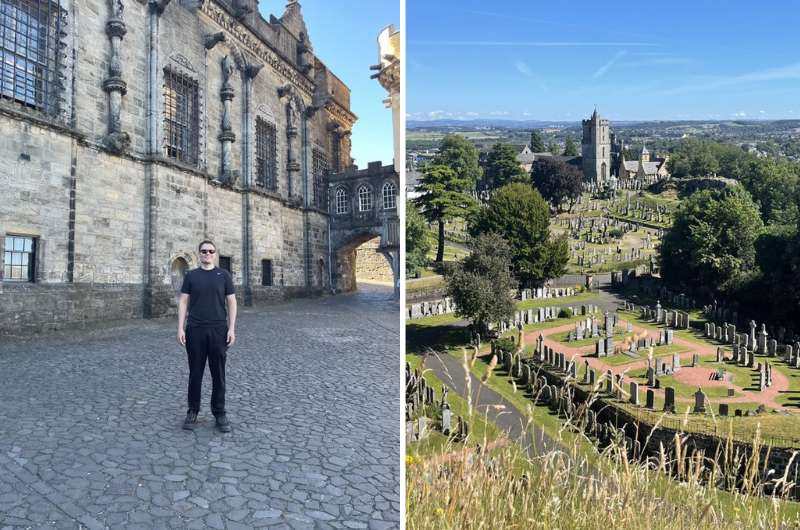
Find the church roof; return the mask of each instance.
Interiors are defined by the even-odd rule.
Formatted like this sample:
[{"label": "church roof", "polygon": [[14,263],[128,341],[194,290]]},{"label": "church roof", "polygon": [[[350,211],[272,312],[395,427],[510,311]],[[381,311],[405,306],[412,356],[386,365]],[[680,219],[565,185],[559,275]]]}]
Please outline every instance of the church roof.
[{"label": "church roof", "polygon": [[639,162],[637,161],[628,161],[626,160],[622,162],[624,162],[625,170],[630,171],[636,171],[638,170]]},{"label": "church roof", "polygon": [[642,162],[644,169],[645,174],[649,174],[648,175],[657,173],[659,167],[659,163],[657,162]]}]

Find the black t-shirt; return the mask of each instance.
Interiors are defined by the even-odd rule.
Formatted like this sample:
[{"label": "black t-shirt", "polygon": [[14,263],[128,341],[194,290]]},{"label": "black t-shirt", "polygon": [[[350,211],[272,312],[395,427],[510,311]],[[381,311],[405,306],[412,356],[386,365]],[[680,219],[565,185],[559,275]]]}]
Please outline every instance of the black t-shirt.
[{"label": "black t-shirt", "polygon": [[199,268],[192,270],[185,275],[181,290],[182,293],[190,295],[188,311],[188,326],[192,327],[205,326],[213,327],[227,325],[227,315],[225,297],[235,293],[231,276],[226,270],[216,267],[210,270]]}]

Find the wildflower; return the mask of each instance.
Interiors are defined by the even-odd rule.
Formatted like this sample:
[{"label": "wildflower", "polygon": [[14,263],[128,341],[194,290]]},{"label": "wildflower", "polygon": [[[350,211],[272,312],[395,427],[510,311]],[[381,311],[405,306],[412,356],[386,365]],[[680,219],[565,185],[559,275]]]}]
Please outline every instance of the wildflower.
[{"label": "wildflower", "polygon": [[413,465],[414,461],[415,461],[412,455],[406,455],[406,465],[408,466]]},{"label": "wildflower", "polygon": [[435,514],[440,517],[444,515],[444,511],[443,508],[439,507],[435,509]]}]

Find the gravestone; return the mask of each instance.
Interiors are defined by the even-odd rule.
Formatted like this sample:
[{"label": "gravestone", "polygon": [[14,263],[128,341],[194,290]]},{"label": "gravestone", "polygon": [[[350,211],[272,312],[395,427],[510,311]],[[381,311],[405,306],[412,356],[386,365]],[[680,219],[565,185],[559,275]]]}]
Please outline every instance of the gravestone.
[{"label": "gravestone", "polygon": [[724,361],[724,356],[723,351],[721,347],[717,347],[716,358],[716,363],[720,363]]},{"label": "gravestone", "polygon": [[661,346],[666,344],[665,329],[664,331],[663,329],[659,331],[659,341],[658,345]]},{"label": "gravestone", "polygon": [[406,443],[407,445],[414,441],[414,422],[412,421],[406,421],[406,431],[405,429],[406,437]]},{"label": "gravestone", "polygon": [[600,339],[596,344],[596,352],[595,352],[597,357],[605,357],[606,355],[605,344],[604,340]]},{"label": "gravestone", "polygon": [[607,336],[605,340],[605,344],[604,348],[606,353],[606,355],[613,355],[614,351],[614,341],[613,337],[609,336]]},{"label": "gravestone", "polygon": [[448,435],[451,433],[452,412],[448,406],[442,409],[442,430],[443,434]]},{"label": "gravestone", "polygon": [[646,403],[645,407],[650,410],[654,410],[654,390],[650,389],[647,389],[646,394]]},{"label": "gravestone", "polygon": [[680,363],[680,354],[675,352],[672,356],[672,370],[673,374],[677,373],[680,369],[681,368]]},{"label": "gravestone", "polygon": [[720,403],[719,406],[719,415],[722,416],[728,416],[729,412],[729,405],[725,403]]},{"label": "gravestone", "polygon": [[673,343],[673,340],[674,330],[670,329],[666,329],[665,332],[666,344],[669,345]]},{"label": "gravestone", "polygon": [[423,437],[427,434],[427,428],[428,418],[423,416],[418,418],[418,432],[417,436],[420,441]]},{"label": "gravestone", "polygon": [[594,369],[590,369],[589,372],[589,383],[592,388],[594,388],[596,381],[596,373]]},{"label": "gravestone", "polygon": [[729,387],[727,390],[727,397],[734,397],[735,395],[735,389]]},{"label": "gravestone", "polygon": [[664,410],[665,412],[674,413],[675,411],[675,391],[673,387],[665,387],[665,397]]},{"label": "gravestone", "polygon": [[587,359],[585,362],[585,371],[584,376],[582,382],[584,384],[589,384],[589,371],[590,369],[589,364]]},{"label": "gravestone", "polygon": [[606,383],[606,393],[609,394],[613,394],[614,390],[613,386],[614,380],[613,374],[610,369],[609,371],[608,369],[606,376],[607,376]]},{"label": "gravestone", "polygon": [[692,367],[697,367],[700,363],[699,358],[699,354],[695,353],[694,353],[692,357]]},{"label": "gravestone", "polygon": [[772,357],[776,357],[777,347],[777,340],[773,339],[769,339],[771,340],[768,340],[768,356]]},{"label": "gravestone", "polygon": [[655,372],[653,368],[648,366],[646,374],[647,380],[647,385],[652,388],[655,384]]},{"label": "gravestone", "polygon": [[702,390],[698,387],[698,391],[694,394],[695,398],[695,402],[694,411],[696,413],[705,413],[705,403],[706,397]]},{"label": "gravestone", "polygon": [[639,405],[639,392],[638,383],[634,382],[630,382],[630,403],[637,406]]},{"label": "gravestone", "polygon": [[740,409],[735,409],[735,417],[741,417],[742,415],[742,410]]}]

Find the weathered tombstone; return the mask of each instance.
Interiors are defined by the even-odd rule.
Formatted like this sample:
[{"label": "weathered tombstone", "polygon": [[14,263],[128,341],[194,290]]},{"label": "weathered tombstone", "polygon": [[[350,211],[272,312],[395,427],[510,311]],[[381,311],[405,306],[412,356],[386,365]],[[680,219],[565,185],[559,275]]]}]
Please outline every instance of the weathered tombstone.
[{"label": "weathered tombstone", "polygon": [[649,387],[653,387],[655,383],[655,372],[653,368],[648,366],[646,374],[647,380],[647,384]]},{"label": "weathered tombstone", "polygon": [[448,435],[451,433],[452,412],[448,406],[442,409],[442,430],[443,434]]},{"label": "weathered tombstone", "polygon": [[606,355],[612,355],[614,352],[614,340],[612,336],[607,336],[605,340],[605,344],[604,348],[606,353]]},{"label": "weathered tombstone", "polygon": [[658,345],[666,345],[665,330],[664,331],[663,329],[659,331],[659,341]]},{"label": "weathered tombstone", "polygon": [[596,344],[596,352],[595,352],[597,357],[605,357],[606,355],[605,344],[604,340],[600,339]]},{"label": "weathered tombstone", "polygon": [[646,394],[646,403],[645,407],[650,410],[654,410],[654,390],[652,389],[647,389]]},{"label": "weathered tombstone", "polygon": [[768,356],[772,357],[776,357],[777,347],[777,340],[773,339],[769,339],[771,340],[768,340]]},{"label": "weathered tombstone", "polygon": [[672,357],[672,370],[673,374],[678,372],[679,371],[681,367],[680,362],[680,354],[678,353],[674,353]]},{"label": "weathered tombstone", "polygon": [[549,385],[544,385],[541,390],[540,396],[541,400],[545,403],[549,403],[551,402],[553,398],[551,388]]},{"label": "weathered tombstone", "polygon": [[405,432],[406,438],[406,443],[407,445],[414,441],[414,422],[412,421],[406,421],[406,428]]},{"label": "weathered tombstone", "polygon": [[673,387],[665,387],[665,397],[664,410],[665,412],[674,413],[675,411],[675,392]]},{"label": "weathered tombstone", "polygon": [[722,416],[728,416],[729,412],[729,405],[725,403],[720,403],[719,406],[719,415]]},{"label": "weathered tombstone", "polygon": [[742,410],[740,409],[735,409],[735,417],[741,417],[742,415]]},{"label": "weathered tombstone", "polygon": [[760,331],[758,332],[757,343],[757,353],[762,354],[767,354],[767,334],[764,322],[762,323]]},{"label": "weathered tombstone", "polygon": [[594,369],[590,369],[589,372],[589,385],[593,388],[594,388],[596,381],[596,373]]},{"label": "weathered tombstone", "polygon": [[695,396],[695,400],[694,413],[705,413],[705,403],[706,397],[702,390],[699,387],[697,391],[694,395]]},{"label": "weathered tombstone", "polygon": [[697,367],[700,363],[699,358],[699,354],[695,353],[694,353],[692,357],[692,367]]},{"label": "weathered tombstone", "polygon": [[730,397],[734,397],[735,395],[735,389],[729,387],[727,390],[727,396]]},{"label": "weathered tombstone", "polygon": [[670,329],[666,329],[665,332],[666,340],[666,344],[669,345],[673,343],[673,340],[674,330]]},{"label": "weathered tombstone", "polygon": [[614,393],[614,389],[613,385],[614,383],[614,378],[613,374],[610,369],[609,371],[608,369],[606,376],[607,374],[606,385],[606,393],[608,394],[612,394]]},{"label": "weathered tombstone", "polygon": [[427,433],[427,426],[428,418],[423,416],[418,418],[418,439],[422,439]]},{"label": "weathered tombstone", "polygon": [[637,406],[639,405],[639,392],[638,383],[634,382],[630,382],[630,403]]},{"label": "weathered tombstone", "polygon": [[720,363],[724,361],[724,355],[723,351],[721,347],[718,347],[716,353],[716,363]]}]

